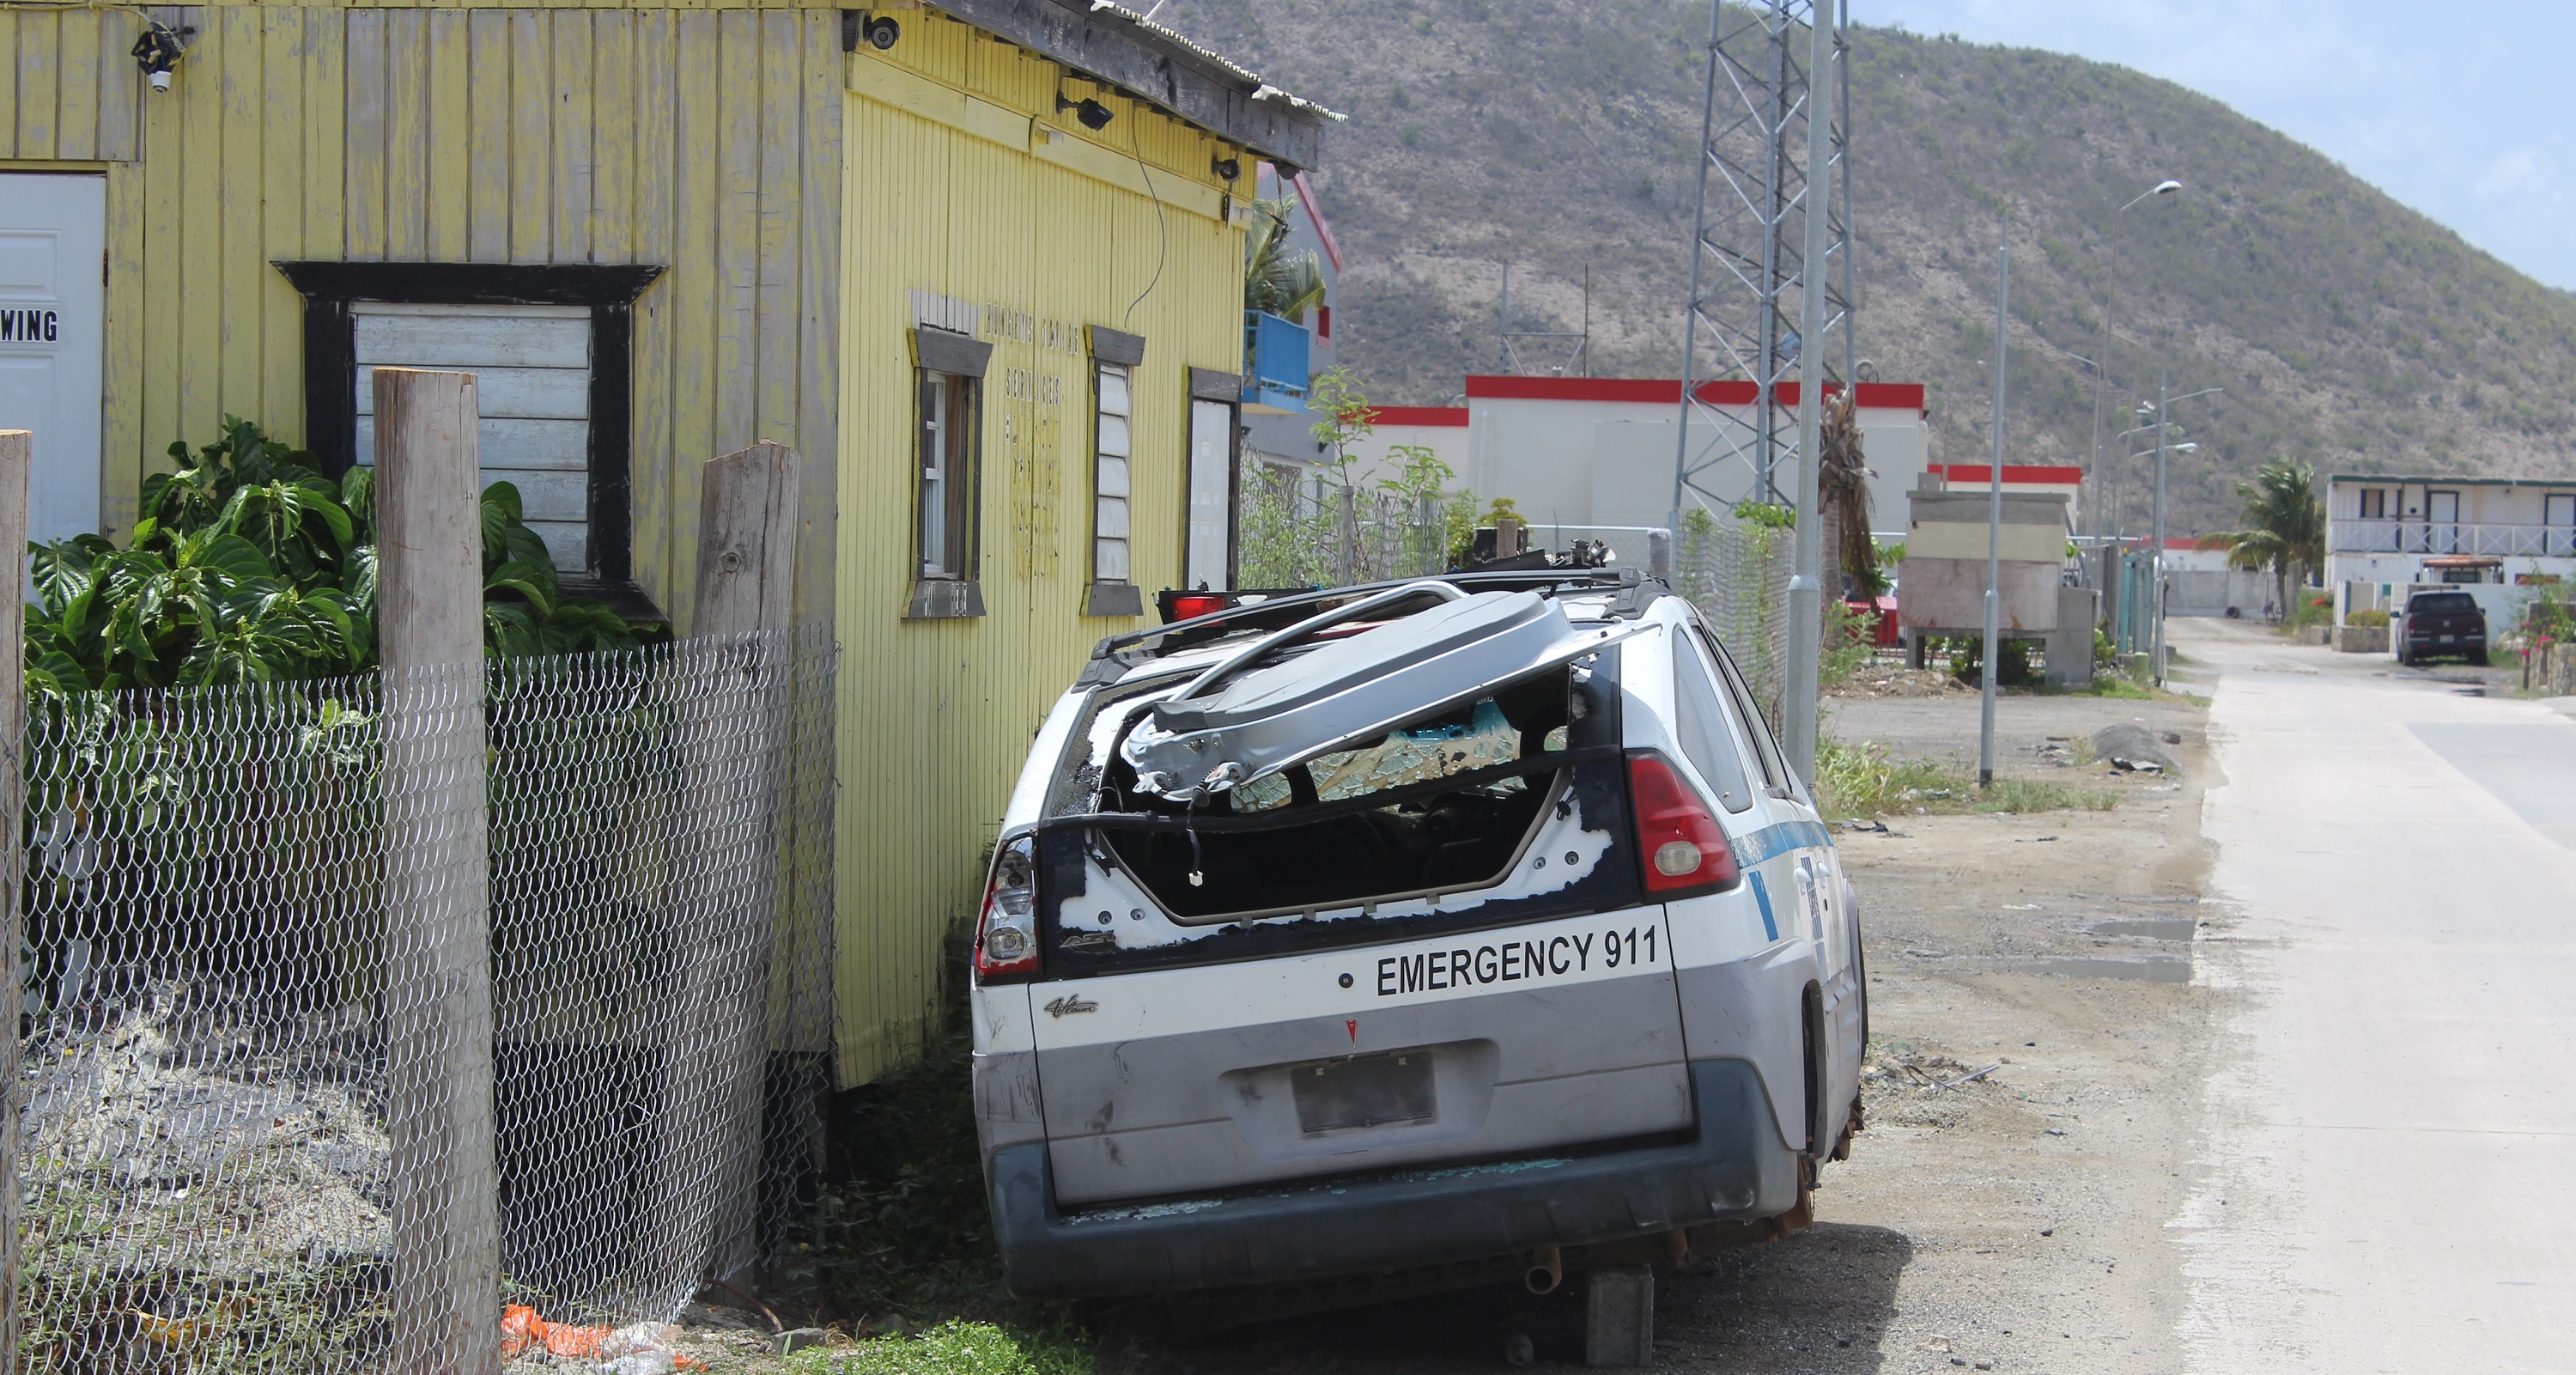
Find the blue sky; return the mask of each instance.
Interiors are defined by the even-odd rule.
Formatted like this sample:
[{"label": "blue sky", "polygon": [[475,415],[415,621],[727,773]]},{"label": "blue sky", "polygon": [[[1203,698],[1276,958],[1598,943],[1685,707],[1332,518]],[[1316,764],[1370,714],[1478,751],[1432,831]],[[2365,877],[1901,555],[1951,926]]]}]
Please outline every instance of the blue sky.
[{"label": "blue sky", "polygon": [[[2506,262],[2555,287],[2576,289],[2576,85],[2567,55],[2576,49],[2576,3],[2517,0],[2450,7],[2382,0],[1848,0],[1853,22],[2066,52],[2124,65],[2202,92],[2310,146]],[[2138,168],[2142,187],[2163,174],[2193,180],[2186,168]]]}]

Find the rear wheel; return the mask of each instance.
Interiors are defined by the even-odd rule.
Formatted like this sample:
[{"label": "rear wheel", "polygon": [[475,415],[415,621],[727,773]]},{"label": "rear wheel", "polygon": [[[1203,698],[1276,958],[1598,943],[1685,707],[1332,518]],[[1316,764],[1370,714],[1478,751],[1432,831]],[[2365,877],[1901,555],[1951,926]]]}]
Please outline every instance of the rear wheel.
[{"label": "rear wheel", "polygon": [[2490,661],[2488,652],[2483,648],[2471,651],[2467,658],[2472,665],[2481,667],[2488,666]]}]

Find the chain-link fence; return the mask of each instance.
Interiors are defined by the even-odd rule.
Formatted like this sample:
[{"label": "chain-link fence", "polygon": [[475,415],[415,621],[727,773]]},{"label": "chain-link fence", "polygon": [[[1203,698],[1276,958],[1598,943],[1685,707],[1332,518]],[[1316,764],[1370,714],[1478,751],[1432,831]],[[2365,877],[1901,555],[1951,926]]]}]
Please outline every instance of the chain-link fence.
[{"label": "chain-link fence", "polygon": [[1470,505],[1464,498],[1408,495],[1348,485],[1269,464],[1247,463],[1238,498],[1238,585],[1248,588],[1328,587],[1437,574],[1452,564],[1451,540],[1471,522],[1460,519],[1454,531],[1452,507]]},{"label": "chain-link fence", "polygon": [[1716,522],[1703,518],[1684,522],[1675,553],[1676,590],[1695,604],[1743,673],[1766,719],[1778,730],[1783,725],[1788,617],[1787,586],[1793,571],[1794,537],[1788,530],[1742,521]]},{"label": "chain-link fence", "polygon": [[433,1368],[414,1353],[463,1337],[505,1352],[503,1304],[524,1305],[547,1321],[611,1326],[671,1317],[702,1283],[754,1259],[811,1165],[828,1023],[831,643],[816,635],[695,640],[628,653],[516,659],[380,678],[37,698],[28,708],[23,977],[23,1359],[34,1372],[401,1371]]}]

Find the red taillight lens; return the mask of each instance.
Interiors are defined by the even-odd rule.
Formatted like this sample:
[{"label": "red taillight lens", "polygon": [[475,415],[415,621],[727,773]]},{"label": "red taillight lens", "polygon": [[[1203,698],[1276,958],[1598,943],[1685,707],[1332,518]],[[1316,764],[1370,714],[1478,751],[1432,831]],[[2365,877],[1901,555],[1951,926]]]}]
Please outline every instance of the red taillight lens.
[{"label": "red taillight lens", "polygon": [[1631,798],[1645,887],[1650,895],[1671,898],[1724,889],[1738,882],[1739,871],[1722,829],[1703,801],[1660,754],[1640,751],[1629,756]]},{"label": "red taillight lens", "polygon": [[1173,615],[1176,620],[1184,620],[1213,614],[1226,608],[1226,598],[1221,595],[1186,595],[1173,598]]},{"label": "red taillight lens", "polygon": [[1026,981],[1036,976],[1039,964],[1036,906],[1036,874],[1033,837],[1022,836],[1005,844],[995,853],[974,947],[973,970],[978,982],[988,984]]}]

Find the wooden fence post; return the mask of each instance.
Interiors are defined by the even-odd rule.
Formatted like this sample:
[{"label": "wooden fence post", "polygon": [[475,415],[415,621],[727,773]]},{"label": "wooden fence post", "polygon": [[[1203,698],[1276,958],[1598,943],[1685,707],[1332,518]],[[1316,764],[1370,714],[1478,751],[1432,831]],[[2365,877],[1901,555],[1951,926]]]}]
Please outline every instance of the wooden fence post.
[{"label": "wooden fence post", "polygon": [[492,1375],[499,1370],[499,1246],[489,938],[477,379],[469,373],[377,368],[374,373],[380,646],[385,692],[385,913],[388,1128],[392,1151],[394,1370],[420,1375]]},{"label": "wooden fence post", "polygon": [[792,448],[771,442],[764,442],[708,462],[704,475],[694,635],[700,637],[786,630],[790,623],[801,476],[800,458]]},{"label": "wooden fence post", "polygon": [[[704,475],[693,640],[763,636],[719,649],[721,672],[687,702],[690,887],[679,908],[685,926],[675,934],[684,982],[663,1071],[665,1117],[679,1133],[663,1142],[659,1231],[671,1250],[665,1274],[692,1284],[726,1276],[751,1261],[768,1037],[770,966],[783,859],[777,802],[794,663],[778,634],[790,628],[802,465],[794,449],[767,441],[708,462]],[[768,862],[754,878],[720,868],[720,860],[749,841]],[[749,906],[749,950],[727,948],[744,936],[743,924],[720,916]],[[745,754],[770,768],[750,786],[740,784]]]},{"label": "wooden fence post", "polygon": [[[0,1354],[0,1372],[15,1375],[23,1366],[20,1307],[22,1198],[18,1167],[26,1102],[16,1030],[23,975],[17,964],[24,936],[24,919],[20,904],[23,780],[24,674],[15,670],[0,674],[0,750],[6,750],[6,764],[0,764],[0,814],[7,818],[0,830],[0,900],[7,912],[5,930],[0,930],[0,966],[10,971],[5,987],[10,1031],[0,1052]],[[5,552],[6,573],[0,573],[0,641],[15,659],[24,638],[24,580],[32,438],[27,430],[0,430],[0,552]]]}]

